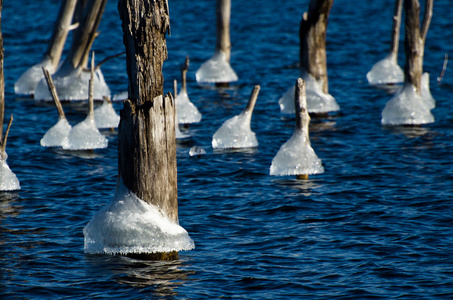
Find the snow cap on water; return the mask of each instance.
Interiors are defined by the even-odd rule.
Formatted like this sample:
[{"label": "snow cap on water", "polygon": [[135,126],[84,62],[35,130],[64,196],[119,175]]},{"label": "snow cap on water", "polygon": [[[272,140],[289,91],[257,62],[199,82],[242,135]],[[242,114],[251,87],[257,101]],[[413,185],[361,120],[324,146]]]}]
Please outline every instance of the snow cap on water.
[{"label": "snow cap on water", "polygon": [[[88,99],[88,91],[89,81],[91,77],[91,73],[75,69],[65,73],[57,71],[56,73],[52,75],[53,82],[57,91],[58,96],[62,100],[76,101]],[[103,96],[110,97],[110,90],[106,83],[100,68],[95,73],[93,84],[94,88],[93,95],[94,99],[103,99]],[[52,98],[45,79],[41,79],[36,88],[34,96],[35,100],[52,101]]]},{"label": "snow cap on water", "polygon": [[181,89],[176,98],[177,123],[178,124],[183,124],[200,123],[202,116],[195,105],[189,100],[188,94],[186,89]]},{"label": "snow cap on water", "polygon": [[258,142],[255,133],[251,130],[250,123],[251,113],[244,111],[242,113],[231,118],[225,121],[219,129],[214,133],[212,141],[212,147],[215,149],[240,148],[249,148],[258,146]]},{"label": "snow cap on water", "polygon": [[200,66],[196,73],[196,78],[197,82],[201,83],[205,82],[208,83],[229,82],[233,82],[238,80],[238,76],[231,67],[224,54],[220,51],[216,51],[214,55],[207,61]]},{"label": "snow cap on water", "polygon": [[84,248],[86,253],[124,254],[135,253],[146,253],[167,252],[187,250],[191,250],[195,247],[194,243],[185,229],[178,224],[173,222],[160,210],[155,206],[140,199],[130,191],[120,182],[113,200],[107,205],[94,215],[90,221],[83,230],[85,239]]},{"label": "snow cap on water", "polygon": [[431,112],[433,106],[432,99],[422,92],[421,96],[417,93],[414,86],[410,83],[406,83],[394,96],[392,99],[387,102],[384,109],[381,113],[382,117],[381,121],[382,125],[420,125],[434,122],[434,118]]},{"label": "snow cap on water", "polygon": [[372,69],[367,73],[366,77],[370,85],[392,84],[396,84],[404,82],[404,74],[402,70],[397,63],[396,58],[391,53],[373,65]]},{"label": "snow cap on water", "polygon": [[60,147],[63,145],[63,141],[68,135],[71,129],[71,125],[68,122],[66,118],[60,118],[57,123],[48,130],[43,137],[40,142],[41,146],[46,147]]},{"label": "snow cap on water", "polygon": [[116,112],[113,107],[112,103],[108,101],[104,101],[103,104],[94,110],[94,117],[97,128],[117,128],[120,120],[120,117]]},{"label": "snow cap on water", "polygon": [[86,119],[73,127],[70,131],[68,135],[63,141],[62,145],[63,149],[70,150],[89,150],[93,149],[106,148],[108,145],[108,141],[105,136],[102,135],[97,128],[93,116],[88,115]]},{"label": "snow cap on water", "polygon": [[307,175],[324,173],[324,169],[320,160],[300,130],[295,130],[291,138],[285,143],[281,147],[277,154],[273,159],[270,169],[270,175],[294,175],[307,174]]},{"label": "snow cap on water", "polygon": [[198,156],[205,155],[206,153],[206,151],[202,148],[198,146],[194,146],[190,148],[189,153],[190,156]]},{"label": "snow cap on water", "polygon": [[[306,93],[308,112],[313,113],[323,113],[337,111],[341,109],[333,96],[329,94],[325,94],[322,90],[322,82],[319,82],[306,72],[302,77],[306,84]],[[295,86],[293,85],[279,100],[278,102],[280,106],[281,113],[288,114],[294,114],[295,112],[294,104]]]},{"label": "snow cap on water", "polygon": [[19,181],[16,176],[11,170],[6,162],[6,160],[7,155],[5,155],[6,157],[0,158],[0,191],[9,191],[20,190],[20,185]]},{"label": "snow cap on water", "polygon": [[49,59],[45,59],[37,64],[31,67],[24,72],[14,84],[14,90],[16,94],[25,95],[30,95],[34,94],[39,81],[44,80],[44,75],[42,69],[42,67],[49,69],[51,68],[51,64]]}]

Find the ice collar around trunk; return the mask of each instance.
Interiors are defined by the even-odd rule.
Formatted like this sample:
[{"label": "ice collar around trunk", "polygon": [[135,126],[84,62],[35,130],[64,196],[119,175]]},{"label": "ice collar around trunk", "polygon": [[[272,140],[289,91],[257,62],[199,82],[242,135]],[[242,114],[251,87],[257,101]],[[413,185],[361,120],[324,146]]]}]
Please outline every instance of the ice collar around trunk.
[{"label": "ice collar around trunk", "polygon": [[40,142],[41,146],[46,147],[62,147],[64,139],[67,137],[72,127],[71,126],[68,122],[66,118],[60,118],[57,123],[48,130],[43,137]]},{"label": "ice collar around trunk", "polygon": [[38,84],[38,82],[44,79],[44,76],[42,70],[42,66],[46,69],[51,69],[51,64],[49,59],[45,59],[37,64],[31,67],[24,72],[14,84],[14,90],[16,94],[23,95],[33,95]]},{"label": "ice collar around trunk", "polygon": [[85,120],[79,123],[72,128],[68,134],[68,135],[63,141],[62,145],[63,149],[70,150],[89,150],[93,149],[106,148],[108,145],[108,141],[105,136],[102,135],[97,128],[95,122],[93,115],[88,115]]},{"label": "ice collar around trunk", "polygon": [[202,115],[196,107],[190,100],[188,96],[187,90],[184,88],[182,88],[176,97],[177,122],[177,124],[185,124],[198,123],[201,121]]},{"label": "ice collar around trunk", "polygon": [[395,84],[402,83],[404,80],[404,74],[402,70],[397,63],[396,59],[392,53],[391,53],[373,65],[372,69],[367,73],[366,77],[370,85]]},{"label": "ice collar around trunk", "polygon": [[207,61],[200,66],[196,73],[196,78],[197,82],[202,83],[208,83],[229,82],[233,82],[238,80],[238,76],[227,61],[225,55],[220,51],[216,51],[214,55]]},{"label": "ice collar around trunk", "polygon": [[6,159],[7,155],[5,154],[6,157],[0,158],[0,191],[9,191],[20,190],[20,185],[19,181],[16,176],[11,170],[6,162]]},{"label": "ice collar around trunk", "polygon": [[191,250],[195,247],[194,243],[185,229],[178,224],[173,222],[160,210],[156,207],[140,199],[129,190],[120,182],[113,200],[107,205],[94,215],[90,221],[83,230],[85,241],[84,249],[86,253],[122,254],[167,252],[187,250]]},{"label": "ice collar around trunk", "polygon": [[[336,111],[340,110],[340,108],[333,96],[329,94],[325,94],[322,90],[322,86],[321,82],[317,82],[315,78],[308,74],[304,74],[303,79],[306,83],[306,93],[308,112],[311,113],[324,113]],[[278,101],[280,107],[281,113],[286,114],[294,114],[295,112],[294,100],[295,90],[294,84]]]}]

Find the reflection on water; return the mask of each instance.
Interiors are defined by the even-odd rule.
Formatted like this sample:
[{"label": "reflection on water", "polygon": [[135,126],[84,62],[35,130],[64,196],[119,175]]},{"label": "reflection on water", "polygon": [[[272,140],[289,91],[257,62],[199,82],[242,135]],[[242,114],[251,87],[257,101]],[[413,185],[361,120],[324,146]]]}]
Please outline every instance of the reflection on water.
[{"label": "reflection on water", "polygon": [[317,189],[322,188],[320,187],[324,186],[315,180],[316,175],[312,175],[314,176],[310,176],[308,180],[298,179],[296,179],[296,176],[288,176],[287,179],[277,179],[271,180],[278,185],[282,186],[284,188],[290,188],[294,190],[299,191],[301,195],[308,196],[312,195],[315,191]]},{"label": "reflection on water", "polygon": [[424,136],[431,133],[430,132],[429,128],[418,126],[383,126],[383,129],[390,131],[393,134],[399,135],[402,134],[407,137],[410,138],[415,138],[423,136]]},{"label": "reflection on water", "polygon": [[111,280],[122,285],[150,290],[153,297],[160,297],[177,296],[176,288],[182,285],[189,280],[188,276],[196,272],[186,270],[182,260],[164,261],[144,260],[121,256],[86,255],[85,259],[90,266],[87,272],[100,272],[104,273],[108,270],[111,274]]}]

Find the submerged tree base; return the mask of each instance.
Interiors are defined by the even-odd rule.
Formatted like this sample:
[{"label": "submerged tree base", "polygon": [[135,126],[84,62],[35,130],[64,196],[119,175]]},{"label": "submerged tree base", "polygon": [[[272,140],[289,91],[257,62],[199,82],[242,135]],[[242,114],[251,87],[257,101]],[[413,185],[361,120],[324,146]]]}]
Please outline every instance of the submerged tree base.
[{"label": "submerged tree base", "polygon": [[123,256],[125,256],[136,259],[147,260],[153,260],[168,261],[177,260],[179,259],[179,255],[177,251],[172,251],[170,252],[166,252],[146,253],[129,253],[125,255]]}]

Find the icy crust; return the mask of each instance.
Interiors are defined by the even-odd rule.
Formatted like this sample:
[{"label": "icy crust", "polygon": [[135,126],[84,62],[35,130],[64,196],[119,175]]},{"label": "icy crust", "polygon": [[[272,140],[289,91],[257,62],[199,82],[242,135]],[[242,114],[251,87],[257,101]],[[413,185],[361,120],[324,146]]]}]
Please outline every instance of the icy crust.
[{"label": "icy crust", "polygon": [[200,66],[196,73],[196,78],[197,82],[205,82],[209,83],[224,82],[233,82],[238,80],[238,77],[227,61],[225,55],[221,51],[217,51],[211,58]]},{"label": "icy crust", "polygon": [[94,117],[97,128],[117,128],[120,120],[120,117],[116,112],[113,107],[112,103],[105,101],[104,100],[103,104],[94,110]]},{"label": "icy crust", "polygon": [[140,253],[170,252],[175,251],[190,250],[195,247],[194,243],[185,229],[178,224],[174,223],[161,211],[156,207],[140,199],[120,183],[113,200],[107,205],[94,215],[90,221],[83,230],[85,239],[84,250],[87,253],[117,254]]},{"label": "icy crust", "polygon": [[58,122],[47,131],[43,137],[40,142],[41,146],[46,147],[61,147],[63,144],[64,139],[67,137],[71,129],[71,126],[65,118],[60,118]]},{"label": "icy crust", "polygon": [[[307,108],[309,113],[323,113],[335,111],[341,110],[335,99],[332,95],[323,93],[322,90],[322,83],[317,81],[310,74],[306,74],[302,76],[302,77],[306,83],[306,88]],[[281,113],[286,114],[294,114],[295,112],[294,100],[295,94],[295,87],[293,84],[292,87],[280,98],[278,102],[280,106]]]},{"label": "icy crust", "polygon": [[325,172],[321,161],[318,157],[304,136],[301,130],[295,130],[291,138],[285,143],[281,147],[277,154],[273,159],[270,169],[270,175],[274,175],[279,176],[284,175],[319,174]]},{"label": "icy crust", "polygon": [[7,191],[20,190],[20,185],[19,181],[16,176],[10,169],[7,163],[6,164],[6,159],[0,159],[0,191]]},{"label": "icy crust", "polygon": [[40,80],[44,79],[44,75],[41,67],[48,69],[52,66],[48,59],[44,59],[44,60],[37,64],[31,67],[24,72],[14,84],[14,90],[16,94],[25,95],[30,95],[34,94],[36,88]]},{"label": "icy crust", "polygon": [[389,54],[388,56],[374,64],[371,70],[367,73],[366,77],[370,85],[392,84],[396,84],[404,82],[404,74],[402,70],[398,65],[396,60],[392,54]]},{"label": "icy crust", "polygon": [[[68,73],[58,72],[51,76],[60,100],[77,101],[88,99],[88,94],[89,80],[91,76],[90,72],[80,71],[76,69]],[[103,96],[110,96],[110,90],[106,83],[100,68],[95,73],[93,84],[93,99],[103,99]],[[44,101],[51,101],[53,100],[47,86],[45,79],[41,79],[37,85],[34,96],[35,100]]]},{"label": "icy crust", "polygon": [[395,95],[392,99],[387,102],[381,114],[382,118],[381,121],[382,125],[417,125],[430,123],[434,123],[434,118],[430,111],[434,106],[434,100],[430,94],[426,96],[426,88],[422,90],[422,94],[421,96],[417,94],[415,88],[407,82]]},{"label": "icy crust", "polygon": [[194,104],[191,102],[185,89],[181,89],[180,93],[176,96],[177,124],[183,124],[200,123],[202,116]]},{"label": "icy crust", "polygon": [[108,140],[101,134],[97,128],[93,117],[89,115],[86,119],[75,126],[71,129],[68,135],[63,141],[62,145],[63,149],[72,150],[86,150],[104,148],[108,147]]},{"label": "icy crust", "polygon": [[251,120],[251,116],[249,112],[243,111],[242,113],[227,120],[223,123],[221,127],[217,130],[213,136],[212,142],[212,146],[214,149],[241,148],[250,148],[258,146],[258,142],[255,133],[251,129],[250,124]]}]

